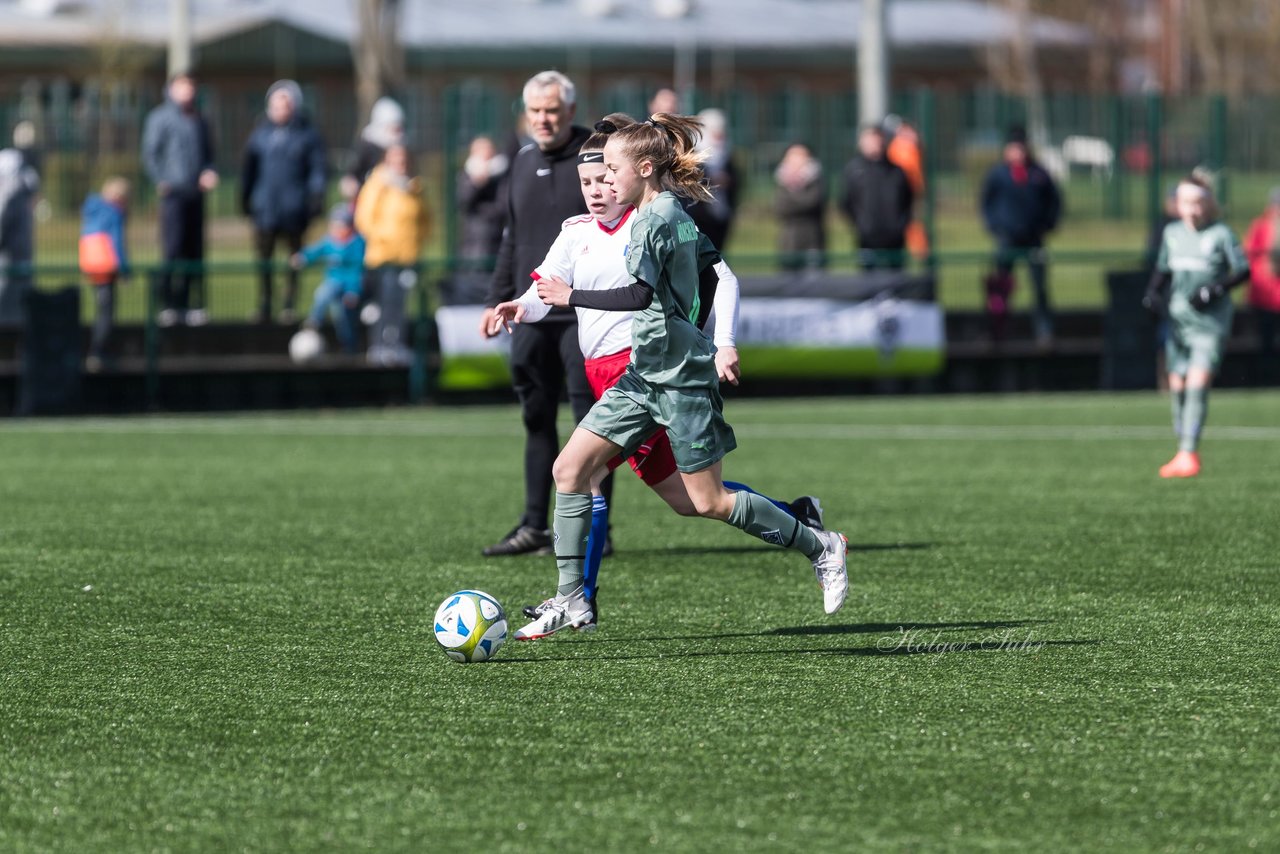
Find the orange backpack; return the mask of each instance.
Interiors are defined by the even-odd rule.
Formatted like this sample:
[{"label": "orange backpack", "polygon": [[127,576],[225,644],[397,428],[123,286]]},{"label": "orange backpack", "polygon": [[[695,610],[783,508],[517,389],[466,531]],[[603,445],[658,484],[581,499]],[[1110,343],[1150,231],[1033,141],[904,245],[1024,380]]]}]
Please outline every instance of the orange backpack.
[{"label": "orange backpack", "polygon": [[120,266],[119,259],[109,235],[102,231],[81,236],[79,244],[79,265],[82,272],[93,285],[108,285],[119,271]]}]

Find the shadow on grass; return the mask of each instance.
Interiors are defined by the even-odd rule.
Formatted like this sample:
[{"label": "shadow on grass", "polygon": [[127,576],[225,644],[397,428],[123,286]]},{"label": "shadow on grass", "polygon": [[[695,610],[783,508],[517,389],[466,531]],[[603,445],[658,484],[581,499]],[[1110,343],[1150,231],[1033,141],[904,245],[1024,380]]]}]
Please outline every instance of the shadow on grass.
[{"label": "shadow on grass", "polygon": [[[684,546],[643,549],[624,548],[619,550],[617,554],[621,557],[637,556],[727,554],[778,552],[777,548],[762,544],[735,546]],[[847,549],[851,552],[869,552],[903,550],[929,550],[936,547],[937,543],[856,543],[850,542]]]},{"label": "shadow on grass", "polygon": [[[1029,629],[1024,635],[1015,635],[1013,630],[1048,624],[1048,620],[1016,620],[984,621],[874,623],[783,627],[757,632],[622,638],[583,638],[581,642],[593,645],[625,643],[660,643],[674,641],[703,641],[740,638],[795,637],[877,634],[882,635],[873,646],[789,649],[779,648],[744,650],[660,652],[656,653],[592,656],[597,659],[618,661],[727,656],[774,655],[836,655],[865,657],[945,654],[998,651],[1028,654],[1035,653],[1046,647],[1094,646],[1101,642],[1093,639],[1036,639]],[[980,640],[944,639],[942,630],[980,631],[988,633]],[[576,660],[578,655],[529,658],[500,658],[494,663]]]},{"label": "shadow on grass", "polygon": [[1020,620],[997,621],[923,622],[903,622],[844,624],[837,625],[827,624],[781,627],[758,632],[747,632],[675,636],[663,635],[592,639],[594,643],[616,643],[711,640],[733,638],[841,635],[888,633],[909,633],[946,630],[969,630],[974,631],[1012,629],[1047,624],[1047,620]]},{"label": "shadow on grass", "polygon": [[919,632],[933,630],[988,630],[1009,629],[1046,624],[1051,621],[1018,619],[999,621],[921,622],[868,623],[858,624],[797,626],[776,628],[758,634],[779,636],[806,635],[860,634],[883,632]]},{"label": "shadow on grass", "polygon": [[1027,655],[1035,654],[1047,647],[1099,646],[1100,641],[1091,639],[1045,640],[1010,640],[959,641],[923,640],[919,642],[887,646],[878,645],[867,647],[784,649],[717,651],[688,651],[664,653],[611,655],[580,655],[521,657],[499,657],[486,664],[531,664],[543,662],[580,661],[629,661],[724,657],[812,655],[872,657],[928,655],[942,655],[979,652],[1002,652]]}]

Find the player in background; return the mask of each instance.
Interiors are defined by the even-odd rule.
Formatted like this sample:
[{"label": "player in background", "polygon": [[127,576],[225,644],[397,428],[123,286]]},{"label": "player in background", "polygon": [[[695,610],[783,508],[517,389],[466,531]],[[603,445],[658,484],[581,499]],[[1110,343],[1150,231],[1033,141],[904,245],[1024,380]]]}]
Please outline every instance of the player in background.
[{"label": "player in background", "polygon": [[[554,282],[582,290],[607,290],[626,286],[630,280],[625,262],[634,207],[620,204],[604,180],[603,150],[609,134],[636,121],[627,115],[615,114],[596,124],[596,131],[583,145],[578,155],[579,182],[589,214],[567,219],[542,264],[533,272],[534,284],[517,299],[495,305],[492,332],[516,323],[539,322],[551,309],[538,298],[538,281]],[[630,360],[632,313],[578,308],[578,340],[585,359],[586,373],[596,399],[619,380]],[[703,234],[698,245],[700,278],[710,284],[702,290],[714,300],[715,364],[719,380],[737,385],[740,374],[735,335],[738,306],[738,280]],[[660,428],[627,460],[638,476],[681,516],[694,516],[698,514],[680,478],[667,434]],[[592,629],[599,618],[596,596],[598,574],[608,522],[608,506],[598,487],[605,474],[623,461],[617,456],[592,479],[592,512],[584,568],[584,597],[590,602],[594,620],[584,627]],[[803,496],[788,504],[770,498],[777,506],[821,531],[822,511],[817,498]],[[535,620],[549,601],[523,609],[527,616]],[[744,484],[729,482],[729,488],[755,491]]]},{"label": "player in background", "polygon": [[1238,237],[1220,220],[1210,183],[1195,173],[1178,182],[1175,200],[1178,219],[1165,226],[1156,264],[1143,302],[1151,310],[1167,310],[1169,321],[1166,356],[1174,433],[1179,441],[1176,455],[1158,471],[1163,478],[1194,477],[1201,469],[1198,445],[1207,414],[1209,389],[1222,357],[1224,343],[1232,328],[1233,306],[1229,292],[1249,278],[1249,266]]},{"label": "player in background", "polygon": [[537,618],[514,634],[517,639],[530,640],[591,622],[593,613],[584,593],[584,560],[590,525],[592,477],[616,455],[631,455],[659,428],[665,428],[684,488],[698,515],[722,520],[770,543],[802,552],[812,561],[828,615],[840,609],[847,592],[847,540],[841,533],[814,531],[761,495],[727,489],[721,479],[722,457],[737,446],[733,431],[723,418],[713,342],[694,324],[699,314],[698,232],[676,195],[706,199],[695,145],[700,124],[692,118],[661,113],[610,134],[604,150],[605,184],[612,188],[619,204],[636,206],[627,255],[628,286],[600,291],[569,288],[562,282],[542,280],[536,286],[544,304],[633,313],[631,358],[620,380],[603,394],[573,433],[552,468],[557,488],[554,523],[558,576],[557,594]]}]

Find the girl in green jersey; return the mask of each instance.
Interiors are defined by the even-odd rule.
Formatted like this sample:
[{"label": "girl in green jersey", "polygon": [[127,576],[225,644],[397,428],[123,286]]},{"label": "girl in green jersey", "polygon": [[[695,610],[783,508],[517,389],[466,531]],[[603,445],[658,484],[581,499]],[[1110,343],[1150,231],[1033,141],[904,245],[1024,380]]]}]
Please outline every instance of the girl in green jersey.
[{"label": "girl in green jersey", "polygon": [[1229,291],[1249,278],[1249,264],[1238,239],[1226,224],[1218,220],[1216,204],[1209,182],[1194,174],[1179,181],[1174,202],[1179,219],[1168,224],[1163,232],[1157,262],[1144,302],[1150,308],[1167,311],[1169,322],[1166,355],[1174,431],[1179,443],[1175,456],[1158,471],[1162,478],[1180,478],[1196,476],[1201,468],[1198,444],[1206,418],[1209,389],[1232,326],[1233,307]]},{"label": "girl in green jersey", "polygon": [[712,341],[698,329],[698,231],[677,196],[704,200],[709,194],[702,182],[696,143],[700,124],[693,118],[660,113],[643,122],[621,128],[610,135],[604,151],[606,180],[620,204],[637,207],[626,256],[631,285],[605,291],[575,290],[539,283],[539,296],[548,304],[633,312],[632,360],[616,385],[608,389],[575,430],[552,468],[557,490],[554,526],[559,582],[556,596],[535,620],[515,633],[516,639],[531,640],[589,622],[593,613],[583,593],[582,568],[590,522],[592,474],[618,454],[629,455],[659,427],[666,429],[681,478],[698,515],[724,521],[770,543],[802,552],[812,561],[828,614],[838,611],[847,593],[847,539],[841,533],[812,530],[760,495],[726,489],[721,478],[721,458],[736,446],[735,434],[723,418]]}]

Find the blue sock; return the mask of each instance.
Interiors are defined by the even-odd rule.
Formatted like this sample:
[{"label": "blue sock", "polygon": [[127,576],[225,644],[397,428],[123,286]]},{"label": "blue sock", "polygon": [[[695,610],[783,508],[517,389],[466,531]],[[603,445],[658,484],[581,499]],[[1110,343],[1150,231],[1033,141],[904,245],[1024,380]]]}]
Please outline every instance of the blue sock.
[{"label": "blue sock", "polygon": [[608,509],[606,501],[603,496],[592,496],[591,523],[588,539],[584,567],[584,596],[589,599],[595,595],[598,574],[608,533]]},{"label": "blue sock", "polygon": [[759,493],[748,485],[737,482],[729,481],[723,481],[723,484],[728,490],[746,492],[752,494],[759,495],[767,500],[786,513],[794,518],[796,516],[788,503],[777,500]]}]

